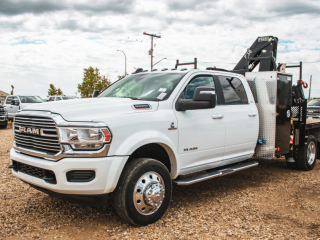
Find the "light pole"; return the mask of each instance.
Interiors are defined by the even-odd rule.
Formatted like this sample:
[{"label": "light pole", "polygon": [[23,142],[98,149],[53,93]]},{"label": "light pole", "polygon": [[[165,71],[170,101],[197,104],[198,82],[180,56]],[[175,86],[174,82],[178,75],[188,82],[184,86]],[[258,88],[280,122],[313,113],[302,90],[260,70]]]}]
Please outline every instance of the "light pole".
[{"label": "light pole", "polygon": [[154,64],[153,64],[152,68],[157,64],[163,60],[168,58],[164,58],[160,60],[156,63]]},{"label": "light pole", "polygon": [[122,50],[118,50],[116,51],[120,51],[124,54],[125,58],[125,78],[127,74],[126,69],[126,55]]}]

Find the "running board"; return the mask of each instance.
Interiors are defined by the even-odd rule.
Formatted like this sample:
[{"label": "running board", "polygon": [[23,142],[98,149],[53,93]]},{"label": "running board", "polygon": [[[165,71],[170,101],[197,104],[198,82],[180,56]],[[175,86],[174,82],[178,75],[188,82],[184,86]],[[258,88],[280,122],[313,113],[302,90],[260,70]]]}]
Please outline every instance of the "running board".
[{"label": "running board", "polygon": [[202,174],[193,177],[187,178],[186,178],[174,181],[174,184],[179,185],[189,185],[207,180],[218,177],[223,176],[237,172],[243,170],[253,167],[258,166],[259,163],[255,161],[253,161],[251,162],[241,163],[224,169],[216,170]]}]

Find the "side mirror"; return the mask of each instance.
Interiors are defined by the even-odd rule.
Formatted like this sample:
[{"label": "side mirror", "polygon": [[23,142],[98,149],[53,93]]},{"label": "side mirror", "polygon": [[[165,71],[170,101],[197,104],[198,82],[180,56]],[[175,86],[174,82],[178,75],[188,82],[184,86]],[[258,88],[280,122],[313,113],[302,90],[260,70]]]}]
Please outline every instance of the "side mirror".
[{"label": "side mirror", "polygon": [[15,100],[12,100],[11,103],[11,105],[19,106],[19,101]]},{"label": "side mirror", "polygon": [[93,98],[97,97],[100,93],[100,91],[98,90],[94,90],[92,97]]},{"label": "side mirror", "polygon": [[216,105],[216,98],[215,89],[210,87],[197,87],[195,90],[194,95],[192,100],[190,99],[178,99],[177,103],[176,104],[176,110],[178,111],[182,111],[200,109],[205,109],[214,108]]}]

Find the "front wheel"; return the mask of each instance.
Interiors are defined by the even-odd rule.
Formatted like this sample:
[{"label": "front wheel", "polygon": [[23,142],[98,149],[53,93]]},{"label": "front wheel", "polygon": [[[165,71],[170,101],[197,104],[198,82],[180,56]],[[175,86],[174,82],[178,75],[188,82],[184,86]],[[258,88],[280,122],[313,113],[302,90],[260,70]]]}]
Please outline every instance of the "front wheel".
[{"label": "front wheel", "polygon": [[121,176],[115,191],[114,200],[114,204],[117,214],[125,221],[136,226],[144,226],[156,222],[162,217],[169,205],[172,193],[172,181],[168,170],[165,165],[158,161],[153,159],[143,158],[135,159],[126,166]]},{"label": "front wheel", "polygon": [[315,165],[316,162],[317,142],[314,136],[310,135],[309,136],[307,142],[307,144],[299,149],[298,150],[298,154],[296,162],[299,169],[308,171],[313,169]]}]

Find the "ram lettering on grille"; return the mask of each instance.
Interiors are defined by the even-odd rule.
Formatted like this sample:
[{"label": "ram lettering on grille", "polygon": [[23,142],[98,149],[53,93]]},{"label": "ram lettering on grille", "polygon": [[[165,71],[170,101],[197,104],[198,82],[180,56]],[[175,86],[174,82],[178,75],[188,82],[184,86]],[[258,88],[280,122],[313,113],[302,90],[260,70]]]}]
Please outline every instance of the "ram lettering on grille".
[{"label": "ram lettering on grille", "polygon": [[26,116],[20,115],[15,117],[14,125],[15,137],[15,143],[17,148],[23,149],[41,152],[51,155],[55,155],[61,151],[61,148],[58,137],[58,134],[55,123],[52,118],[33,116]]}]

